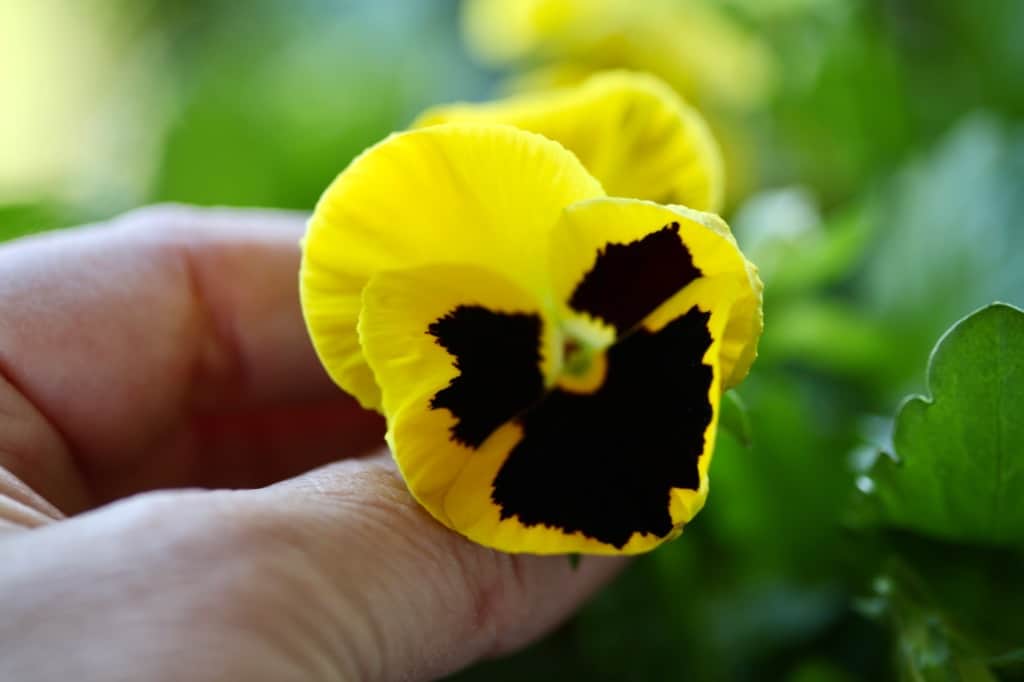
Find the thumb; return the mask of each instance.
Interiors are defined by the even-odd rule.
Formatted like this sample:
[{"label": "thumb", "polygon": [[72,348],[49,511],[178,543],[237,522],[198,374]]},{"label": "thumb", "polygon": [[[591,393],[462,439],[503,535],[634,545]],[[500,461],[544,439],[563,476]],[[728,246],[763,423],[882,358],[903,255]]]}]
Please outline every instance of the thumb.
[{"label": "thumb", "polygon": [[590,556],[574,570],[564,556],[543,557],[505,554],[476,545],[440,525],[412,500],[387,453],[366,459],[344,461],[254,493],[304,551],[333,599],[317,599],[339,642],[345,642],[342,678],[363,680],[432,679],[458,669],[475,660],[516,650],[558,624],[621,568],[623,559]]},{"label": "thumb", "polygon": [[589,557],[573,572],[565,558],[502,554],[470,543],[436,523],[411,498],[386,454],[365,459],[344,461],[264,489],[235,491],[169,491],[139,495],[72,518],[0,535],[0,596],[5,608],[0,624],[0,679],[157,680],[427,680],[442,676],[477,659],[514,650],[553,627],[617,570],[622,560]]}]

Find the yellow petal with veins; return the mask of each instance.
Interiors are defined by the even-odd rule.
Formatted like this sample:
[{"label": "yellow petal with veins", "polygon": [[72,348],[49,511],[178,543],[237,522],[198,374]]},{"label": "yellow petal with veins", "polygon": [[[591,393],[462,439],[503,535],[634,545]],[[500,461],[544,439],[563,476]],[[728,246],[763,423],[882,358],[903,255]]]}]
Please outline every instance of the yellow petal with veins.
[{"label": "yellow petal with veins", "polygon": [[738,281],[733,277],[699,278],[646,316],[631,334],[599,352],[603,372],[598,383],[578,391],[560,385],[565,338],[555,321],[529,293],[487,270],[461,266],[435,265],[374,275],[364,291],[360,333],[366,356],[383,389],[389,423],[388,442],[413,496],[439,521],[476,542],[508,552],[624,554],[644,552],[677,535],[702,506],[707,493],[707,467],[713,448],[721,388],[720,347]]},{"label": "yellow petal with veins", "polygon": [[535,132],[557,141],[576,154],[590,173],[599,180],[610,195],[646,199],[662,203],[682,204],[700,210],[717,211],[721,205],[724,189],[721,155],[703,119],[670,88],[653,76],[623,71],[596,74],[579,85],[547,92],[518,95],[495,102],[442,106],[426,111],[413,125],[422,126],[458,122],[485,122],[504,123]]},{"label": "yellow petal with veins", "polygon": [[364,152],[343,171],[322,196],[310,220],[304,244],[299,286],[304,314],[317,353],[333,380],[368,408],[380,409],[380,389],[360,349],[356,327],[363,289],[370,277],[377,272],[443,262],[485,267],[539,297],[547,294],[546,262],[550,230],[564,207],[578,200],[604,195],[602,187],[569,151],[542,136],[503,125],[457,124],[432,127],[394,135]]},{"label": "yellow petal with veins", "polygon": [[756,268],[742,255],[727,225],[717,216],[678,206],[663,206],[645,201],[616,198],[597,198],[568,206],[551,238],[550,268],[554,298],[565,303],[561,317],[570,318],[581,315],[601,319],[625,332],[690,282],[700,277],[723,281],[735,279],[738,286],[722,290],[722,296],[736,299],[715,304],[728,304],[728,320],[721,346],[723,381],[726,390],[743,380],[756,356],[757,343],[763,327],[761,313],[762,287]]}]

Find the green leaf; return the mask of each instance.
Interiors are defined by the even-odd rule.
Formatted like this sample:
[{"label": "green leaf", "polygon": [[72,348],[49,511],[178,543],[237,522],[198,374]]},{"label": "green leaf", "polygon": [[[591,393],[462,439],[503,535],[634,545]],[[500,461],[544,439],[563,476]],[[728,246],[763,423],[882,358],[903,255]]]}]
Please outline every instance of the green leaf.
[{"label": "green leaf", "polygon": [[870,617],[886,621],[894,636],[894,652],[900,679],[910,682],[996,682],[996,678],[990,669],[985,658],[937,605],[921,576],[900,560],[892,560],[874,582],[872,596],[860,604],[861,612]]},{"label": "green leaf", "polygon": [[719,428],[730,434],[739,443],[748,449],[752,443],[752,431],[749,414],[745,403],[735,391],[728,391],[722,397],[719,419]]},{"label": "green leaf", "polygon": [[1024,359],[1024,311],[997,302],[974,313],[954,325],[936,345],[929,364],[928,383],[932,397],[913,396],[904,403],[896,420],[894,435],[895,457],[879,457],[869,474],[872,483],[866,486],[878,523],[908,529],[934,537],[979,544],[1018,545],[1024,543]]},{"label": "green leaf", "polygon": [[1024,604],[1024,551],[1018,548],[975,546],[938,540],[905,531],[889,531],[876,535],[891,552],[882,566],[887,575],[913,575],[913,580],[904,586],[905,591],[912,586],[916,601],[941,620],[949,635],[957,640],[960,650],[989,667],[1013,667],[1020,671],[1012,653],[1024,644],[1024,621],[1020,617]]},{"label": "green leaf", "polygon": [[992,657],[986,662],[993,667],[1016,666],[1024,664],[1024,648],[1017,648]]}]

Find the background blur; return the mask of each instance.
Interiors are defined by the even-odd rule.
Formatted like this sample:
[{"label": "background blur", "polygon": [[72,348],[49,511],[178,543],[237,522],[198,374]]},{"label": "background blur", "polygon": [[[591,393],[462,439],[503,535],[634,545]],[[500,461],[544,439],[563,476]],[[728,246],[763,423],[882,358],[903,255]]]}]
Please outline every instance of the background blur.
[{"label": "background blur", "polygon": [[[105,218],[140,205],[162,201],[311,209],[319,194],[357,152],[408,123],[426,105],[570,81],[599,67],[620,66],[653,70],[674,85],[707,116],[726,150],[730,188],[726,216],[766,282],[766,328],[760,359],[739,392],[748,409],[750,443],[726,435],[715,455],[709,504],[680,540],[636,561],[623,577],[559,632],[524,653],[459,674],[457,680],[747,680],[1024,679],[1024,566],[1019,553],[960,546],[865,527],[858,520],[858,474],[888,443],[892,417],[903,395],[923,389],[927,355],[941,332],[957,319],[993,299],[1024,305],[1024,4],[1018,0],[642,0],[554,0],[532,25],[511,2],[434,2],[314,0],[0,0],[0,239]],[[967,642],[985,657],[984,671],[959,660]],[[960,677],[935,676],[934,670],[959,670]]]}]

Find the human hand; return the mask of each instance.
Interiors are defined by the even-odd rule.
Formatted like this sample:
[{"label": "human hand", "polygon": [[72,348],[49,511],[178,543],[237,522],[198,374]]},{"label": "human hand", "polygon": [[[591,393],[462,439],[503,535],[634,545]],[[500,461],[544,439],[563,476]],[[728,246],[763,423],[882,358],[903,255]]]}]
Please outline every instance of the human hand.
[{"label": "human hand", "polygon": [[382,447],[383,423],[336,390],[320,367],[305,334],[296,292],[302,218],[293,214],[163,207],[136,212],[101,226],[32,238],[0,246],[0,654],[0,680],[422,680],[435,678],[480,658],[515,650],[554,626],[621,565],[618,559],[589,557],[573,572],[564,557],[509,556],[473,545],[436,523],[412,501]]}]

